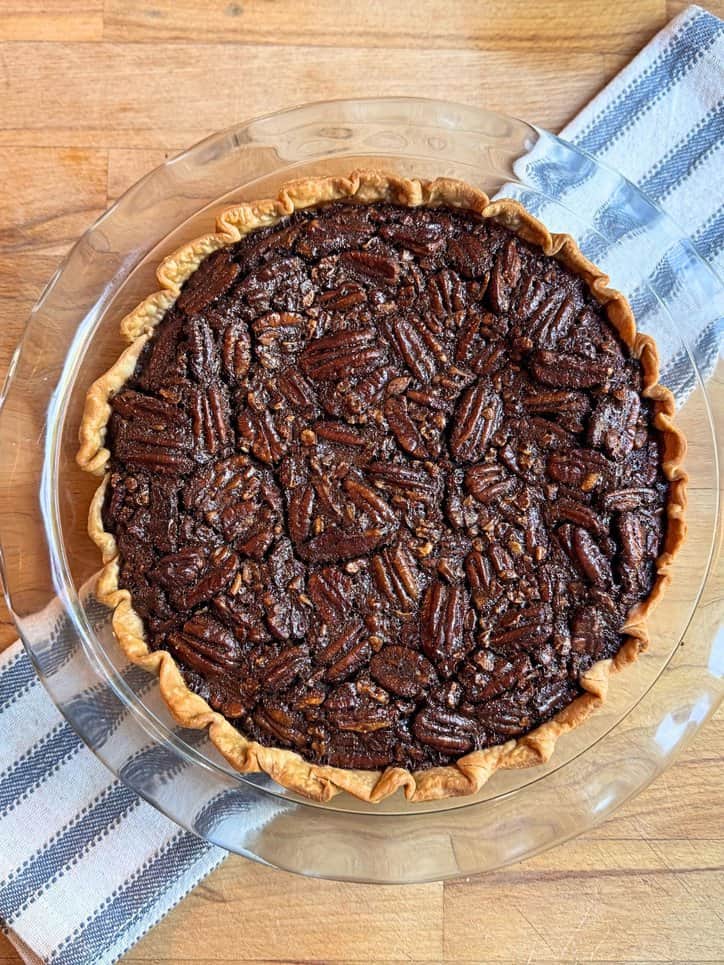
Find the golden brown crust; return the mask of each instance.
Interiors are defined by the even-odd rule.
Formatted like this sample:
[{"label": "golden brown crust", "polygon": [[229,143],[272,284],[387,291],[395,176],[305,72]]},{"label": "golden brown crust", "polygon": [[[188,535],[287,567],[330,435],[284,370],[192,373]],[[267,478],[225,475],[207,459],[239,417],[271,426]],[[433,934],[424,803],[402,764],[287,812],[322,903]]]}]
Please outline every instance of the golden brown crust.
[{"label": "golden brown crust", "polygon": [[654,401],[654,423],[664,439],[663,470],[670,483],[665,543],[650,596],[631,610],[622,629],[628,636],[615,658],[596,662],[579,681],[584,693],[547,722],[517,740],[464,755],[456,764],[413,773],[397,766],[378,773],[311,764],[295,752],[264,746],[247,738],[186,686],[182,673],[170,653],[148,650],[141,617],[134,611],[129,591],[119,587],[117,549],[114,537],[103,529],[101,510],[107,480],[100,485],[89,510],[89,533],[101,550],[104,565],[97,582],[97,597],[113,610],[113,630],[130,661],[158,674],[162,695],[179,724],[197,729],[208,728],[209,738],[234,768],[242,772],[266,772],[278,783],[311,799],[325,802],[343,790],[373,804],[402,789],[408,801],[418,802],[476,793],[497,769],[529,767],[548,761],[560,736],[581,723],[605,701],[609,676],[637,658],[648,644],[647,618],[669,581],[672,559],[685,538],[686,478],[682,465],[686,450],[685,438],[673,422],[674,398],[659,382],[658,355],[653,339],[636,331],[633,313],[623,295],[608,287],[608,278],[584,257],[569,234],[552,234],[517,202],[508,199],[491,203],[485,194],[462,182],[444,178],[428,181],[402,178],[379,171],[355,171],[348,177],[305,178],[284,184],[277,198],[241,204],[224,211],[217,221],[217,232],[194,240],[167,257],[156,271],[162,290],[150,296],[121,322],[121,332],[130,344],[113,367],[90,386],[80,430],[79,466],[101,476],[111,455],[104,445],[110,399],[131,375],[144,345],[186,281],[210,251],[235,242],[260,227],[273,224],[295,210],[337,200],[364,203],[388,201],[409,206],[436,205],[463,207],[504,225],[584,278],[621,338],[643,365],[644,396]]}]

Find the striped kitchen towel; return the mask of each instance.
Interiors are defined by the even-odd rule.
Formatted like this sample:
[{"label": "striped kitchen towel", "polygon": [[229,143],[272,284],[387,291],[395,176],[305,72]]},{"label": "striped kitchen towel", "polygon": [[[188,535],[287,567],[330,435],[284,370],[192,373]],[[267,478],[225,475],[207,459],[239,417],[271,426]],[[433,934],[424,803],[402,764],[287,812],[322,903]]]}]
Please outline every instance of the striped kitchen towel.
[{"label": "striped kitchen towel", "polygon": [[689,236],[703,258],[724,275],[724,23],[698,6],[690,6],[651,42],[559,135],[622,173],[663,209]]},{"label": "striped kitchen towel", "polygon": [[[103,965],[116,960],[223,858],[224,852],[179,828],[113,778],[81,742],[48,699],[18,643],[0,657],[0,922],[25,961]],[[692,6],[660,33],[563,133],[565,138],[624,172],[672,215],[712,266],[724,271],[724,178],[722,171],[724,24],[699,8]],[[712,371],[722,333],[722,321],[713,315],[691,332],[703,372]],[[58,605],[37,617],[46,625],[49,650],[61,645],[69,627]],[[681,365],[674,354],[665,357],[670,384],[684,394],[688,386],[676,382]],[[176,774],[159,760],[160,778],[172,787]],[[116,707],[106,726],[123,728],[123,710]],[[97,620],[107,622],[107,615],[99,611]],[[234,820],[245,820],[242,810]]]},{"label": "striped kitchen towel", "polygon": [[[560,133],[561,137],[622,173],[666,213],[691,240],[699,255],[724,278],[724,22],[698,6],[690,6],[660,32],[626,68]],[[651,276],[659,296],[664,295],[680,330],[687,337],[700,372],[706,379],[712,374],[724,339],[724,309],[719,301],[707,312],[693,316],[686,294],[689,277],[697,272],[697,265],[683,262],[676,273],[664,278],[662,264],[651,265]],[[678,350],[670,350],[665,333],[657,329],[655,319],[650,328],[656,335],[662,357],[664,380],[681,402],[693,387],[691,367]],[[593,251],[589,254],[617,277],[625,276],[626,244],[616,244],[617,253],[610,268],[605,262],[606,251]],[[651,290],[628,293],[638,319],[655,316]]]},{"label": "striped kitchen towel", "polygon": [[[176,825],[116,779],[78,737],[48,697],[19,641],[0,655],[0,923],[26,963],[54,962],[58,965],[103,965],[117,960],[209,872],[221,862],[226,853]],[[44,613],[50,639],[61,643],[73,633],[58,604]],[[98,726],[116,727],[119,723],[112,715]]]}]

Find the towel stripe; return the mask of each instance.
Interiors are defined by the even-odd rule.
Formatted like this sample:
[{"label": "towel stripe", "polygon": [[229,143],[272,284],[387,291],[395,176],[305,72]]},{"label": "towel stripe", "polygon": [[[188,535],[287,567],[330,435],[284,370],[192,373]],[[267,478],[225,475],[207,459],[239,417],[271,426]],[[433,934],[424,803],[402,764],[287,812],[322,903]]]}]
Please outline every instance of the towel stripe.
[{"label": "towel stripe", "polygon": [[[188,766],[186,761],[178,755],[177,751],[162,745],[152,745],[135,753],[127,760],[119,771],[119,778],[133,785],[144,775],[151,773],[155,775],[160,783],[175,776]],[[211,746],[206,730],[191,730],[178,727],[174,727],[171,732],[176,736],[181,738],[188,746],[195,749],[204,744]]]},{"label": "towel stripe", "polygon": [[40,650],[38,656],[38,661],[42,671],[47,677],[56,673],[71,660],[78,649],[79,645],[77,633],[68,615],[62,614],[58,619],[48,640],[48,645]]},{"label": "towel stripe", "polygon": [[639,185],[642,190],[658,202],[662,201],[684,180],[691,176],[713,151],[722,146],[722,137],[724,121],[724,97],[699,122],[686,138],[674,147],[655,165],[650,174],[643,178]]},{"label": "towel stripe", "polygon": [[95,960],[110,943],[115,941],[135,925],[157,893],[159,881],[165,881],[185,873],[213,847],[188,832],[179,832],[161,851],[143,864],[137,873],[117,888],[98,907],[95,913],[74,930],[56,949],[48,960],[55,965],[82,965]]},{"label": "towel stripe", "polygon": [[[42,671],[46,676],[52,676],[71,660],[80,647],[78,633],[70,617],[59,608],[58,601],[54,600],[35,618],[51,626],[45,646],[37,647],[35,652]],[[91,595],[84,603],[87,618],[95,630],[108,627],[110,610]]]},{"label": "towel stripe", "polygon": [[17,655],[3,670],[0,680],[0,713],[27,693],[39,682],[32,664],[24,650],[21,650]]},{"label": "towel stripe", "polygon": [[139,916],[133,926],[113,941],[104,952],[108,965],[112,965],[149,932],[195,888],[210,872],[214,870],[225,860],[227,853],[218,848],[212,848],[200,861],[190,867],[183,877],[175,881],[168,891],[157,896],[144,916]]},{"label": "towel stripe", "polygon": [[[94,748],[99,749],[124,719],[126,711],[125,705],[112,689],[99,682],[70,700],[67,704],[67,714],[83,732]],[[121,678],[139,698],[156,691],[156,678],[141,668],[131,665],[121,670]]]},{"label": "towel stripe", "polygon": [[[693,347],[693,353],[703,379],[710,377],[713,366],[712,360],[716,359],[724,334],[724,319],[717,319],[709,324],[698,336]],[[686,397],[697,387],[698,383],[687,353],[682,349],[664,368],[662,374],[662,383],[668,386],[677,398]]]},{"label": "towel stripe", "polygon": [[95,844],[109,833],[141,803],[136,793],[118,782],[108,786],[89,805],[84,808],[45,845],[31,857],[16,871],[11,873],[0,887],[0,916],[8,926],[24,912],[31,898],[35,899],[49,888],[69,865],[78,863]]},{"label": "towel stripe", "polygon": [[[214,833],[215,829],[231,818],[240,821],[252,814],[252,803],[247,799],[245,800],[240,788],[238,793],[229,794],[226,790],[214,796],[196,815],[193,826],[195,831],[200,835],[209,835]],[[275,816],[294,807],[293,803],[279,799],[274,803],[269,803],[268,814],[262,823],[266,824]]]},{"label": "towel stripe", "polygon": [[27,753],[0,775],[0,819],[40,787],[50,774],[54,773],[85,746],[81,740],[64,720],[57,725]]},{"label": "towel stripe", "polygon": [[692,241],[702,257],[710,262],[714,262],[724,250],[724,206],[711,215],[692,237]]},{"label": "towel stripe", "polygon": [[575,145],[590,153],[596,154],[606,150],[632,128],[642,115],[649,112],[672,91],[701,60],[709,50],[724,33],[724,24],[702,11],[691,18],[678,34],[674,35],[655,60],[591,121],[588,127],[574,138]]}]

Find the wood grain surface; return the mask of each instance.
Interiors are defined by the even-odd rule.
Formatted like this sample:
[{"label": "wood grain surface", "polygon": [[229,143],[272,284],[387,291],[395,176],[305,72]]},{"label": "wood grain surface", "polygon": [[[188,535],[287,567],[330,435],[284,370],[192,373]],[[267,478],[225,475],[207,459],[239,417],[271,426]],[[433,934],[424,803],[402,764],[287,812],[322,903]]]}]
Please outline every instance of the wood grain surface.
[{"label": "wood grain surface", "polygon": [[[495,0],[434,3],[423,0],[360,0],[356,3],[307,0],[204,0],[0,0],[0,374],[4,371],[31,306],[72,242],[121,192],[156,164],[207,134],[255,114],[311,99],[392,93],[437,96],[509,112],[558,130],[686,3],[675,0]],[[591,833],[527,863],[489,875],[453,883],[397,888],[308,881],[230,858],[125,957],[127,963],[318,962],[351,963],[417,962],[724,962],[724,716],[720,713],[679,761],[640,796]],[[0,649],[15,639],[10,617],[0,604]],[[20,961],[9,943],[0,935],[0,963]],[[724,17],[724,0],[706,6]]]}]

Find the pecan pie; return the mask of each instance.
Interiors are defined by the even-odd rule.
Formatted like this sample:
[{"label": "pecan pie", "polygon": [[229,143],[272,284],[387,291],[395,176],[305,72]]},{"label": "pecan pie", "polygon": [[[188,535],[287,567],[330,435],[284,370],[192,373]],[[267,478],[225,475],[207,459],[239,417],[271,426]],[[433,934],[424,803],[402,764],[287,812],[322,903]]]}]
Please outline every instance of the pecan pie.
[{"label": "pecan pie", "polygon": [[115,633],[130,659],[159,673],[162,693],[180,723],[203,729],[232,764],[242,771],[265,771],[282,784],[312,798],[327,799],[342,789],[374,802],[402,788],[411,801],[474,793],[496,769],[547,761],[559,736],[585,719],[604,700],[609,674],[634,659],[647,643],[646,615],[660,595],[685,528],[684,439],[672,423],[673,397],[658,382],[657,352],[651,338],[636,333],[630,307],[566,235],[552,235],[515,201],[493,201],[461,182],[407,180],[372,171],[288,183],[275,200],[239,205],[220,216],[216,233],[190,243],[164,261],[157,273],[162,287],[122,321],[129,348],[89,390],[81,431],[80,465],[105,477],[91,507],[89,531],[104,553],[98,595],[113,608]]}]

